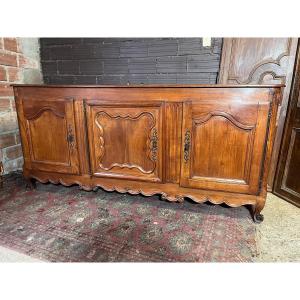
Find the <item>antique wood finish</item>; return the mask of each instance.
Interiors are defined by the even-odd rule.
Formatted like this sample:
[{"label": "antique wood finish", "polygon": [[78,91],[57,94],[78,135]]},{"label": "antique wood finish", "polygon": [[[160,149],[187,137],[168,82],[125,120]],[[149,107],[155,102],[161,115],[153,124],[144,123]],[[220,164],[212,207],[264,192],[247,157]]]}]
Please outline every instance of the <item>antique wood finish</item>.
[{"label": "antique wood finish", "polygon": [[158,182],[162,182],[162,113],[162,102],[127,103],[115,101],[87,100],[86,104],[89,138],[89,144],[92,174],[95,176],[142,180]]},{"label": "antique wood finish", "polygon": [[253,206],[253,216],[255,221],[262,221],[261,211],[264,206],[266,195],[266,179],[271,154],[277,110],[280,99],[280,86],[173,85],[141,86],[38,86],[30,85],[24,86],[14,85],[24,158],[24,175],[32,185],[32,178],[44,182],[61,183],[65,185],[78,184],[85,190],[94,190],[100,187],[109,191],[115,190],[124,193],[149,195],[158,194],[170,201],[183,201],[186,196],[197,202],[209,201],[216,204],[225,203],[230,206],[249,205]]},{"label": "antique wood finish", "polygon": [[37,99],[24,97],[18,103],[19,119],[21,124],[20,128],[21,134],[26,136],[26,162],[29,168],[45,171],[50,171],[64,173],[78,174],[79,170],[79,166],[75,123],[74,102],[73,98],[55,98],[45,96]]},{"label": "antique wood finish", "polygon": [[299,207],[300,207],[300,54],[298,48],[297,61],[295,71],[295,76],[292,85],[290,104],[288,112],[284,134],[276,176],[274,188],[274,193]]},{"label": "antique wood finish", "polygon": [[185,137],[184,148],[190,148],[184,150],[185,154],[184,160],[182,160],[182,175],[180,183],[182,186],[198,188],[255,194],[258,192],[259,179],[260,175],[260,163],[262,159],[267,126],[268,112],[270,103],[266,101],[265,103],[261,104],[257,101],[242,104],[238,101],[230,100],[220,102],[216,97],[215,101],[211,101],[199,103],[185,103],[183,115],[183,133]]},{"label": "antique wood finish", "polygon": [[218,82],[224,84],[261,84],[284,83],[286,87],[283,90],[282,102],[279,109],[276,127],[277,127],[272,156],[268,181],[269,189],[272,190],[282,136],[287,109],[293,72],[298,39],[296,38],[226,38],[223,40],[222,57]]}]

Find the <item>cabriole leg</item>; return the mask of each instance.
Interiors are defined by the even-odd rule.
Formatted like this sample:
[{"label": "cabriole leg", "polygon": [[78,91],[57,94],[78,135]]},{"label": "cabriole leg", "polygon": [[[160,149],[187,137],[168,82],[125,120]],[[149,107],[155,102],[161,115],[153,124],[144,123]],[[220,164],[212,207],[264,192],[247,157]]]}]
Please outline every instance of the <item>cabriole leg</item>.
[{"label": "cabriole leg", "polygon": [[252,214],[254,222],[258,224],[262,222],[264,220],[264,216],[261,213],[261,212],[265,205],[266,198],[262,198],[262,197],[257,199],[257,203],[256,204],[252,206]]},{"label": "cabriole leg", "polygon": [[32,178],[28,177],[25,177],[26,183],[26,188],[30,190],[36,189],[36,180]]}]

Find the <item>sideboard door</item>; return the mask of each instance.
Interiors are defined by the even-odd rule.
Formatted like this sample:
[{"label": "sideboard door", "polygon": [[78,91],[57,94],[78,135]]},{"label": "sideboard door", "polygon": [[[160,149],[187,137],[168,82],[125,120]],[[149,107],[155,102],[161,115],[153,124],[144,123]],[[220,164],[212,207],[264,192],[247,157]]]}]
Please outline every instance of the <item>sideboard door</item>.
[{"label": "sideboard door", "polygon": [[91,166],[92,174],[95,176],[158,182],[162,182],[162,123],[163,105],[161,102],[129,103],[118,103],[114,101],[107,103],[100,100],[87,100],[85,104],[87,121]]},{"label": "sideboard door", "polygon": [[74,108],[73,99],[40,97],[35,99],[28,98],[19,100],[17,106],[20,123],[25,162],[25,166],[30,169],[44,171],[73,174],[79,174],[79,165],[75,124],[74,117]]},{"label": "sideboard door", "polygon": [[223,101],[219,100],[198,103],[188,102],[184,104],[183,113],[182,151],[181,186],[187,187],[245,193],[255,194],[259,191],[262,163],[264,157],[268,119],[270,104],[266,102],[262,104],[258,103],[250,103],[234,101]]}]

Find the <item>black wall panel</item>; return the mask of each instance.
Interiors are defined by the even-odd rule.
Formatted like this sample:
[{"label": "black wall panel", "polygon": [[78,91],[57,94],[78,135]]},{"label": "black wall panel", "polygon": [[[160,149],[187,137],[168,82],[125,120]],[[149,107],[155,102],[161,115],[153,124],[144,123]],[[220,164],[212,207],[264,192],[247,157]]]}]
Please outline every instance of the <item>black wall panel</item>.
[{"label": "black wall panel", "polygon": [[213,38],[211,47],[203,47],[201,38],[87,38],[40,38],[41,52],[41,62],[44,80],[45,84],[151,84],[168,83],[197,84],[216,83],[219,70],[222,42],[222,38]]}]

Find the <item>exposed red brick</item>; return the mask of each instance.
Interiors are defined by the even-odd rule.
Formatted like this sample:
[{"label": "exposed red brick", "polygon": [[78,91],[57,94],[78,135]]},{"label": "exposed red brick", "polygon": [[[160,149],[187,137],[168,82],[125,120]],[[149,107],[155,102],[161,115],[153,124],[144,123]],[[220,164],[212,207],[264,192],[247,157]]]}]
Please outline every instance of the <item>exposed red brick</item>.
[{"label": "exposed red brick", "polygon": [[0,50],[0,65],[17,66],[17,54],[7,53],[2,50]]},{"label": "exposed red brick", "polygon": [[2,66],[0,66],[0,81],[6,81],[7,79],[6,73],[6,69]]},{"label": "exposed red brick", "polygon": [[13,96],[13,89],[9,84],[1,83],[0,84],[0,97]]},{"label": "exposed red brick", "polygon": [[20,81],[21,75],[22,70],[21,70],[18,68],[12,67],[8,67],[7,69],[8,81],[11,82],[11,83]]},{"label": "exposed red brick", "polygon": [[23,164],[22,152],[20,144],[20,137],[17,119],[13,89],[10,85],[12,83],[23,83],[23,69],[40,69],[39,62],[32,58],[24,55],[21,50],[21,41],[17,38],[0,38],[0,160],[4,160],[4,164],[7,173],[21,168]]},{"label": "exposed red brick", "polygon": [[0,112],[9,111],[10,109],[10,99],[6,98],[0,98]]},{"label": "exposed red brick", "polygon": [[6,134],[0,135],[0,148],[4,148],[12,146],[17,144],[15,138],[15,134],[13,133],[9,133],[11,134]]},{"label": "exposed red brick", "polygon": [[6,157],[9,159],[15,159],[22,156],[22,152],[21,145],[15,145],[17,146],[10,147],[6,149],[4,149],[6,154]]},{"label": "exposed red brick", "polygon": [[19,67],[24,68],[34,68],[34,69],[38,68],[38,62],[36,60],[23,56],[24,55],[19,55]]},{"label": "exposed red brick", "polygon": [[4,49],[15,52],[18,52],[18,42],[16,38],[3,38]]}]

